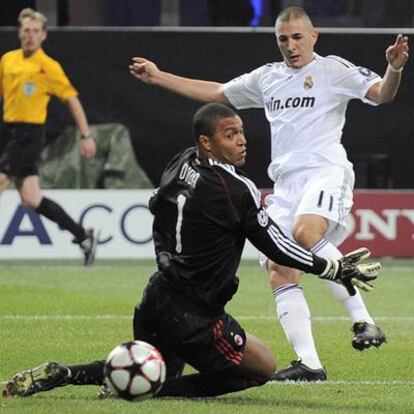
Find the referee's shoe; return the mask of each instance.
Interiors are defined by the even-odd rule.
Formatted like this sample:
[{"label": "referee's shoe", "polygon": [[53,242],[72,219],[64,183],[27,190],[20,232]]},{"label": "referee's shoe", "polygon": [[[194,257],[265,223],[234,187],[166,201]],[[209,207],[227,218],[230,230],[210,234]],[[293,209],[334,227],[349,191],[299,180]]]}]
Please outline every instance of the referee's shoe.
[{"label": "referee's shoe", "polygon": [[98,243],[99,237],[100,232],[93,229],[87,229],[85,233],[86,233],[86,238],[78,244],[83,252],[84,256],[84,266],[92,266],[95,260],[95,256]]}]

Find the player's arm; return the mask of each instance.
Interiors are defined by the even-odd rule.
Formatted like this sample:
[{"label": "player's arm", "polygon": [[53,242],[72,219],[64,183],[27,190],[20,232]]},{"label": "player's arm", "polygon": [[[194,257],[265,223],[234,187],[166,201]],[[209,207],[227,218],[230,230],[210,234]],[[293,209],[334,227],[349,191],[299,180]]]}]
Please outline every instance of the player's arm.
[{"label": "player's arm", "polygon": [[146,59],[139,57],[133,57],[132,63],[129,67],[130,74],[135,78],[140,80],[148,84],[155,85],[181,95],[187,98],[203,102],[216,102],[226,104],[230,104],[223,91],[223,84],[216,82],[197,80],[183,77],[162,71],[152,62]]},{"label": "player's arm", "polygon": [[80,144],[80,152],[86,159],[90,159],[94,157],[96,153],[96,143],[94,138],[90,131],[89,125],[87,119],[85,112],[81,103],[77,96],[72,96],[66,99],[66,103],[77,126],[79,130],[81,135]]},{"label": "player's arm", "polygon": [[399,34],[396,39],[395,43],[387,48],[386,53],[386,57],[388,64],[387,68],[382,80],[371,86],[368,91],[366,97],[375,102],[380,104],[392,101],[396,95],[401,81],[402,71],[408,59],[409,55],[408,37]]}]

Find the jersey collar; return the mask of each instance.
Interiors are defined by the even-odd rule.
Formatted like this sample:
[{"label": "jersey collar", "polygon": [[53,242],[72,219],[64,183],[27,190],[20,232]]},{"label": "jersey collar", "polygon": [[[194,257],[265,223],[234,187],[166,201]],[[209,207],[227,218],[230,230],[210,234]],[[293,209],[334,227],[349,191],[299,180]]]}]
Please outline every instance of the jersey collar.
[{"label": "jersey collar", "polygon": [[27,58],[25,58],[23,51],[23,49],[19,49],[21,50],[21,54],[23,59],[36,59],[36,58],[44,56],[45,54],[44,50],[41,48],[39,48],[36,52],[29,57]]}]

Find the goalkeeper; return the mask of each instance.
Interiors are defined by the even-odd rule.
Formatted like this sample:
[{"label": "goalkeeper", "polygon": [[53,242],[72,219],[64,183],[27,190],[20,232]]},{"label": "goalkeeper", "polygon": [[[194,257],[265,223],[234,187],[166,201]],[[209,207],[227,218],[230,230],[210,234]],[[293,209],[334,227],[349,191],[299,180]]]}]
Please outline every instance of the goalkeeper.
[{"label": "goalkeeper", "polygon": [[[244,165],[246,156],[246,139],[241,118],[230,108],[221,104],[206,104],[194,114],[193,125],[196,148],[189,148],[173,158],[164,171],[159,189],[150,200],[150,208],[154,216],[153,232],[158,268],[147,286],[140,304],[136,307],[134,317],[134,338],[153,344],[163,355],[167,368],[167,379],[157,396],[206,397],[238,391],[266,383],[276,371],[276,363],[271,351],[261,340],[245,331],[235,318],[225,311],[225,307],[237,290],[238,286],[237,270],[246,238],[276,263],[298,269],[343,284],[351,295],[355,294],[354,284],[370,288],[369,282],[375,279],[380,268],[380,263],[360,264],[369,254],[368,249],[360,249],[338,260],[326,260],[303,248],[285,236],[262,207],[260,194],[253,182],[249,180],[239,168]],[[35,368],[15,375],[5,386],[4,395],[27,396],[63,385],[104,385],[104,360],[83,365],[66,365],[55,362],[47,362]],[[199,372],[189,375],[181,375],[186,362]]]}]

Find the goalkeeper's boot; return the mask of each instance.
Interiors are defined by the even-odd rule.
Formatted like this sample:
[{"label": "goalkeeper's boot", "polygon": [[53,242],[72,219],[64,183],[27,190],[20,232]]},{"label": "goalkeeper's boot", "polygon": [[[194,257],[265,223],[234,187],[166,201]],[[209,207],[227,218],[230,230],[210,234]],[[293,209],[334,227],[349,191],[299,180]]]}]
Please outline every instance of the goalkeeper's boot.
[{"label": "goalkeeper's boot", "polygon": [[83,252],[84,256],[84,266],[92,266],[95,260],[96,251],[99,239],[100,232],[92,229],[87,229],[85,233],[86,233],[86,237],[83,241],[79,242],[80,247]]},{"label": "goalkeeper's boot", "polygon": [[326,381],[327,377],[326,372],[323,368],[319,369],[312,369],[302,363],[300,359],[295,361],[292,361],[291,366],[276,372],[271,378],[268,382],[273,383],[283,381],[308,382],[321,381]]},{"label": "goalkeeper's boot", "polygon": [[379,348],[386,341],[386,337],[383,331],[377,326],[373,324],[368,323],[364,321],[354,323],[352,330],[354,332],[354,336],[352,340],[352,346],[357,350],[362,351],[369,348],[372,346]]},{"label": "goalkeeper's boot", "polygon": [[13,396],[24,397],[32,395],[38,392],[48,391],[56,387],[67,385],[70,374],[69,368],[63,364],[56,362],[46,362],[39,366],[16,374],[5,386],[2,393],[4,397]]}]

